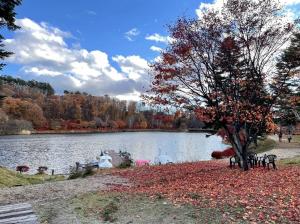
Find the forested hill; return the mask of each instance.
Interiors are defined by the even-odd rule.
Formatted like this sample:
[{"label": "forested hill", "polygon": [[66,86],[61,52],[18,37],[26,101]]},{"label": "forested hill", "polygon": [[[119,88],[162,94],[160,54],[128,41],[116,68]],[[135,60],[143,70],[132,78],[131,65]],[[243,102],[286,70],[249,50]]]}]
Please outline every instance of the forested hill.
[{"label": "forested hill", "polygon": [[33,89],[37,89],[41,91],[44,94],[49,95],[53,95],[55,92],[51,85],[48,83],[35,81],[35,80],[26,81],[19,78],[15,78],[11,76],[0,76],[0,85],[6,84],[20,86],[29,87]]},{"label": "forested hill", "polygon": [[[0,133],[5,134],[10,134],[17,133],[23,130],[97,130],[124,129],[169,129],[178,128],[186,125],[187,121],[182,114],[178,112],[172,115],[152,110],[140,110],[137,102],[130,102],[122,101],[112,97],[106,96],[93,96],[86,93],[64,91],[64,95],[55,95],[53,89],[50,84],[34,81],[24,81],[24,80],[7,76],[0,76],[1,83],[0,88],[0,95],[2,96],[0,112]],[[198,121],[191,119],[190,125],[199,125]]]}]

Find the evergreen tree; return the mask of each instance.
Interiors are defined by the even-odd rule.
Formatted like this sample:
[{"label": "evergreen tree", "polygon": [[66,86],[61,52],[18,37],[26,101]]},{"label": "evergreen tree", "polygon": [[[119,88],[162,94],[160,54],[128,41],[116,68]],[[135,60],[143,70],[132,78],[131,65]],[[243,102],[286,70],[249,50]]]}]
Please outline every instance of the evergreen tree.
[{"label": "evergreen tree", "polygon": [[[278,112],[279,116],[279,122],[283,125],[292,125],[296,124],[297,120],[300,121],[300,33],[298,32],[294,34],[289,47],[285,50],[279,59],[277,65],[278,72],[277,77],[279,84],[284,85],[285,89],[285,94],[280,97],[278,106],[279,110]],[[295,77],[289,82],[285,82],[285,77]]]},{"label": "evergreen tree", "polygon": [[[15,7],[21,4],[21,0],[1,0],[0,3],[0,28],[4,28],[5,27],[9,30],[13,31],[20,28],[15,23],[15,18],[16,14],[14,10],[15,10]],[[11,52],[9,52],[4,49],[4,45],[3,42],[4,36],[0,34],[0,59],[3,60],[7,57],[13,53]],[[0,71],[5,64],[1,63],[0,64]]]}]

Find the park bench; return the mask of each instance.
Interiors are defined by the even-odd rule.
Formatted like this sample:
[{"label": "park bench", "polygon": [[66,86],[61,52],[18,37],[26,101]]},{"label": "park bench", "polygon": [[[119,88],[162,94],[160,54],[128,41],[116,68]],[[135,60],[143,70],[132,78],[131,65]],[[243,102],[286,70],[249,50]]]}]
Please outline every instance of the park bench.
[{"label": "park bench", "polygon": [[[251,151],[248,155],[247,161],[250,165],[251,168],[255,168],[253,167],[258,166],[260,167],[261,165],[265,168],[266,166],[269,170],[270,168],[270,163],[273,167],[273,169],[277,169],[275,162],[277,158],[277,156],[273,154],[269,155],[264,154],[266,155],[259,157],[258,157],[256,153],[252,152]],[[236,155],[231,157],[230,158],[230,168],[235,167],[235,164],[238,164],[239,167],[241,167],[241,163],[240,158]]]},{"label": "park bench", "polygon": [[[252,152],[251,152],[248,154],[247,161],[250,165],[250,167],[255,168],[253,167],[257,165],[257,154]],[[240,159],[237,155],[230,157],[230,168],[235,167],[235,164],[238,164],[239,167],[241,167],[241,163]]]},{"label": "park bench", "polygon": [[267,161],[266,162],[268,169],[270,169],[269,166],[271,163],[273,165],[273,169],[277,169],[275,162],[275,161],[277,158],[277,156],[272,154],[273,155],[267,155]]},{"label": "park bench", "polygon": [[231,157],[230,158],[230,168],[235,167],[235,164],[238,164],[239,167],[241,167],[241,163],[240,158],[236,155]]},{"label": "park bench", "polygon": [[277,158],[277,156],[273,154],[269,155],[265,155],[267,154],[263,155],[265,156],[259,157],[258,163],[259,167],[261,164],[265,169],[266,165],[269,170],[270,168],[270,163],[271,165],[272,163],[273,169],[277,169],[275,162]]},{"label": "park bench", "polygon": [[258,158],[256,153],[252,152],[249,152],[248,154],[247,161],[250,165],[251,168],[254,168],[254,166],[257,166],[258,162]]}]

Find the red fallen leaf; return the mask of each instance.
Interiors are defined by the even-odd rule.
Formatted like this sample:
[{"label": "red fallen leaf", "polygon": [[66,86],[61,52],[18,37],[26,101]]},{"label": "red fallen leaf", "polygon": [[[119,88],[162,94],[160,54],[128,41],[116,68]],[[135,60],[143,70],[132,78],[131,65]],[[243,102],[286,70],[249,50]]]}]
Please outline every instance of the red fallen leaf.
[{"label": "red fallen leaf", "polygon": [[160,195],[176,202],[176,204],[187,203],[206,208],[220,208],[229,206],[233,208],[244,204],[246,211],[240,215],[234,215],[241,220],[246,213],[250,220],[259,220],[263,222],[280,217],[291,222],[300,222],[299,196],[300,182],[300,167],[296,166],[280,167],[275,171],[262,168],[256,168],[246,172],[241,172],[240,170],[227,168],[228,164],[221,161],[208,161],[206,162],[188,163],[168,165],[164,166],[142,167],[129,170],[119,171],[114,174],[128,178],[134,183],[134,187],[117,187],[119,191],[134,193],[145,193],[155,198]]},{"label": "red fallen leaf", "polygon": [[259,219],[262,220],[266,217],[264,215],[261,211],[258,216]]},{"label": "red fallen leaf", "polygon": [[271,216],[272,221],[273,220],[277,220],[279,218],[275,216]]}]

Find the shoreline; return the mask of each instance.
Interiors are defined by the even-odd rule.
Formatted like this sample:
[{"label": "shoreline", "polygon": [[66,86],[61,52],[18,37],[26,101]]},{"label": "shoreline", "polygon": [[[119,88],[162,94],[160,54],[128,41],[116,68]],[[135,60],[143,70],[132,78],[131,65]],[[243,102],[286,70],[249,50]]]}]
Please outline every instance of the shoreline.
[{"label": "shoreline", "polygon": [[19,135],[30,135],[57,134],[97,134],[101,133],[103,134],[110,133],[114,133],[135,132],[172,132],[177,133],[175,132],[192,133],[213,133],[214,131],[210,129],[196,129],[198,130],[192,129],[115,129],[105,130],[93,129],[91,130],[46,130],[40,131],[42,130],[36,130],[25,132],[16,133],[12,134],[0,134],[0,136]]}]

